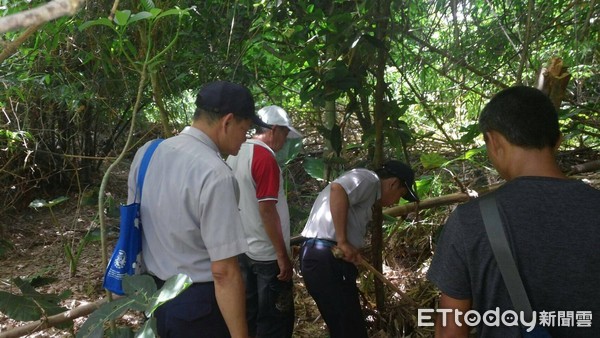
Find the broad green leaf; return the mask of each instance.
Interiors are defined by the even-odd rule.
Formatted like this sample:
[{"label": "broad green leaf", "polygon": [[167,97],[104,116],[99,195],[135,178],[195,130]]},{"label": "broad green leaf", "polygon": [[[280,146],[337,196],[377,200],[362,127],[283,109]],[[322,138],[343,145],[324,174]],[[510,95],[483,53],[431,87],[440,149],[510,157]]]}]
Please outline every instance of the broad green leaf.
[{"label": "broad green leaf", "polygon": [[448,162],[448,160],[441,155],[436,153],[431,153],[429,154],[422,154],[420,158],[420,160],[422,164],[425,169],[431,169],[443,167],[446,162]]},{"label": "broad green leaf", "polygon": [[287,139],[282,148],[276,153],[276,157],[277,161],[281,165],[285,165],[291,162],[298,154],[301,150],[303,145],[301,138],[293,138],[291,139]]},{"label": "broad green leaf", "polygon": [[468,160],[475,156],[479,154],[485,153],[486,148],[484,147],[486,146],[482,146],[480,147],[468,150],[464,155],[464,159],[466,159]]},{"label": "broad green leaf", "polygon": [[188,11],[177,8],[173,8],[163,12],[157,16],[157,19],[159,19],[165,16],[172,15],[187,15],[188,13]]},{"label": "broad green leaf", "polygon": [[148,11],[155,17],[161,13],[162,11],[162,9],[157,8],[153,8],[149,10]]},{"label": "broad green leaf", "polygon": [[30,201],[29,207],[31,208],[52,207],[68,200],[70,198],[63,196],[57,198],[50,201],[47,201],[43,199],[36,199],[31,202]]},{"label": "broad green leaf", "polygon": [[142,0],[141,2],[144,10],[148,11],[155,8],[155,5],[153,1],[151,0]]},{"label": "broad green leaf", "polygon": [[60,204],[68,200],[69,198],[65,196],[61,196],[61,197],[56,198],[48,202],[47,208],[48,207],[52,207],[56,205]]},{"label": "broad green leaf", "polygon": [[135,337],[138,338],[153,338],[158,336],[157,333],[157,325],[156,318],[154,317],[149,317],[145,322],[143,326],[136,332]]},{"label": "broad green leaf", "polygon": [[179,274],[168,279],[163,286],[153,297],[149,305],[146,309],[146,316],[150,317],[153,312],[161,305],[167,301],[175,297],[190,286],[192,284],[192,280],[186,275],[182,274]]},{"label": "broad green leaf", "polygon": [[121,317],[129,308],[133,301],[127,297],[123,297],[104,304],[90,315],[86,321],[78,331],[76,337],[79,338],[99,338],[103,337],[104,329],[104,322]]},{"label": "broad green leaf", "polygon": [[113,29],[114,29],[114,25],[112,21],[107,18],[98,18],[100,19],[89,21],[88,21],[84,23],[78,27],[79,31],[82,31],[92,26],[101,25],[107,26]]},{"label": "broad green leaf", "polygon": [[45,315],[49,316],[66,311],[67,309],[58,305],[63,300],[69,296],[71,292],[64,292],[60,295],[50,294],[40,294],[27,282],[19,278],[12,280],[21,291],[22,295],[15,295],[4,291],[0,291],[0,311],[13,319],[20,321],[29,321],[36,320]]},{"label": "broad green leaf", "polygon": [[319,158],[306,158],[303,163],[304,168],[307,173],[312,177],[316,179],[321,181],[325,180],[324,173],[325,168],[325,164],[323,160]]},{"label": "broad green leaf", "polygon": [[128,24],[130,24],[140,20],[147,19],[153,17],[153,15],[149,12],[147,12],[143,11],[145,12],[140,12],[132,15],[129,19]]},{"label": "broad green leaf", "polygon": [[131,11],[129,10],[124,10],[122,11],[118,11],[115,13],[115,17],[114,20],[116,24],[120,26],[124,26],[128,24],[128,21],[131,15]]}]

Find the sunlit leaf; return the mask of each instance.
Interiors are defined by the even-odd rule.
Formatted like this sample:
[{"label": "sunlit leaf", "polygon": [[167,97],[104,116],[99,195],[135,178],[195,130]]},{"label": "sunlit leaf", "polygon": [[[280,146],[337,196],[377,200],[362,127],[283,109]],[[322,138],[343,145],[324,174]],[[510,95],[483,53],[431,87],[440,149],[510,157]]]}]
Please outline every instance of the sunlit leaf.
[{"label": "sunlit leaf", "polygon": [[448,160],[443,156],[439,154],[435,153],[431,153],[427,154],[423,154],[420,156],[420,160],[422,164],[425,169],[431,169],[443,167],[446,162],[448,162]]},{"label": "sunlit leaf", "polygon": [[128,24],[130,24],[140,20],[147,19],[153,17],[153,15],[149,12],[147,12],[143,11],[145,12],[140,12],[132,15],[129,19]]},{"label": "sunlit leaf", "polygon": [[117,11],[115,14],[114,20],[116,24],[120,26],[124,26],[128,24],[128,21],[131,15],[131,11],[129,10],[125,10],[121,11]]},{"label": "sunlit leaf", "polygon": [[107,18],[98,18],[100,19],[89,21],[88,21],[84,23],[77,28],[81,31],[82,31],[92,26],[101,25],[107,26],[113,29],[114,29],[114,25],[112,21]]}]

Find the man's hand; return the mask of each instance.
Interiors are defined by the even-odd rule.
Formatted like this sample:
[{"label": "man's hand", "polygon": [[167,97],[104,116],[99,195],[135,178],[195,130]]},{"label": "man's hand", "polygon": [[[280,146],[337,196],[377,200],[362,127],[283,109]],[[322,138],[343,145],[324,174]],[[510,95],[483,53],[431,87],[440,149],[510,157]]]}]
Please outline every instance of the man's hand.
[{"label": "man's hand", "polygon": [[282,281],[288,281],[292,279],[293,273],[292,264],[286,252],[284,255],[278,255],[277,260],[280,272],[277,276],[278,279]]},{"label": "man's hand", "polygon": [[338,243],[337,246],[333,248],[334,255],[336,258],[340,258],[348,262],[358,265],[361,258],[359,250],[354,247],[353,245],[348,242]]}]

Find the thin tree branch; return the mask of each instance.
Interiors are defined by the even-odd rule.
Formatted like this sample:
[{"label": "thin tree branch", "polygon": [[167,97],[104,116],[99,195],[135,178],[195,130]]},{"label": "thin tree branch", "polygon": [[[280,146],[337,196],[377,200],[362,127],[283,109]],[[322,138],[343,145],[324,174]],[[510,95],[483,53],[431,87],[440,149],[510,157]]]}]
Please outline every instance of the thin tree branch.
[{"label": "thin tree branch", "polygon": [[49,21],[65,16],[70,16],[75,15],[83,3],[83,0],[55,0],[35,8],[0,18],[0,34],[32,26],[38,26]]},{"label": "thin tree branch", "polygon": [[15,40],[9,43],[0,54],[0,64],[11,56],[17,51],[18,47],[26,41],[43,23],[39,23],[32,26],[28,27],[26,31],[22,34]]}]

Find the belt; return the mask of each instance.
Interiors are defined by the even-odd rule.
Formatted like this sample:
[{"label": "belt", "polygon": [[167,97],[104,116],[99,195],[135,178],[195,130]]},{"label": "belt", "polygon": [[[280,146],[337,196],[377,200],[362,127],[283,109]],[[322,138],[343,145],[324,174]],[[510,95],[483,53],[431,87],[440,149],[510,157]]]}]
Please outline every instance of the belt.
[{"label": "belt", "polygon": [[[163,280],[151,274],[147,274],[153,278],[157,286],[157,289],[161,289],[164,285],[166,281]],[[192,283],[192,285],[190,286],[206,285],[215,283],[212,281],[208,281],[210,282],[200,282]]]},{"label": "belt", "polygon": [[309,246],[318,248],[321,247],[332,248],[337,245],[337,242],[332,240],[316,238],[309,238],[311,239],[307,239],[304,243],[305,246]]}]

